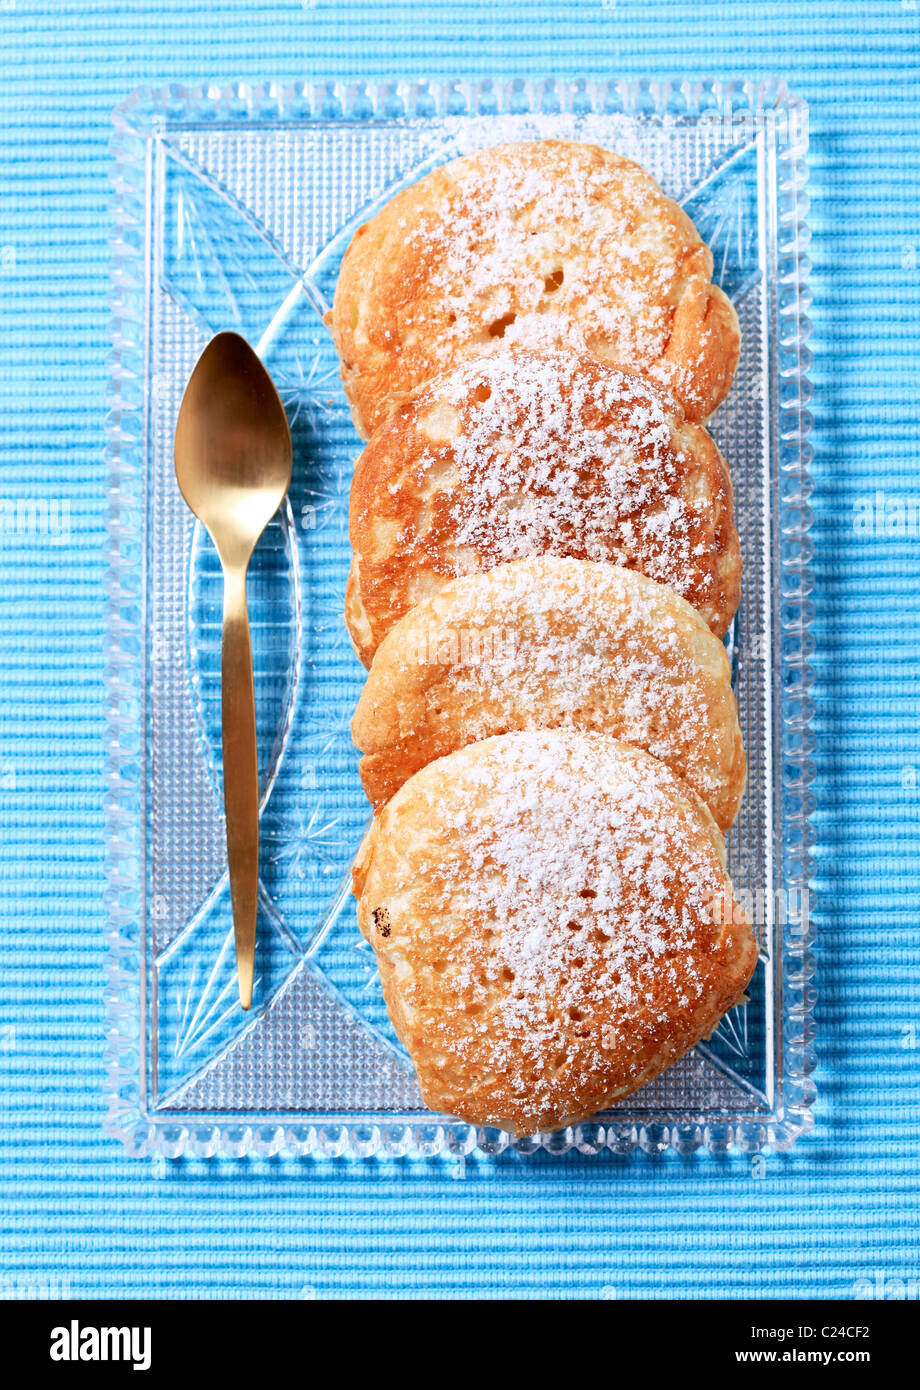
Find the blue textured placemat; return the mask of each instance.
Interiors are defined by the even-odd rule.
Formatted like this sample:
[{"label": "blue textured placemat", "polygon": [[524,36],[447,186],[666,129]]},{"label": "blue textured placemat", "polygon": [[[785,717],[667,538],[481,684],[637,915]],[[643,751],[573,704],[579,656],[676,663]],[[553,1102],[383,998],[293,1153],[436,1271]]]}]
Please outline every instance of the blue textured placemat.
[{"label": "blue textured placemat", "polygon": [[[920,7],[915,2],[650,5],[626,0],[592,4],[311,5],[66,3],[56,6],[1,0],[0,18],[0,451],[2,875],[0,879],[0,1293],[69,1292],[75,1296],[708,1296],[849,1296],[919,1277],[917,1112],[920,1095],[917,838],[920,803],[920,722],[916,692],[920,590],[918,311],[920,304]],[[327,1168],[265,1160],[232,1165],[128,1161],[102,1133],[102,669],[109,110],[135,86],[152,80],[545,74],[784,76],[811,104],[814,267],[817,749],[818,915],[821,932],[817,1132],[786,1156],[763,1160],[538,1158],[411,1168],[378,1163]]]}]

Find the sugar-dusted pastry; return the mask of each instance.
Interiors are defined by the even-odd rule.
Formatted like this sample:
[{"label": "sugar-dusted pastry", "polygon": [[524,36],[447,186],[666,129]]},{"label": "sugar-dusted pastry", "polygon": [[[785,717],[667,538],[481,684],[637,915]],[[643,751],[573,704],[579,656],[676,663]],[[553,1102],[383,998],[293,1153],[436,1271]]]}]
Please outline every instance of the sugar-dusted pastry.
[{"label": "sugar-dusted pastry", "polygon": [[510,733],[468,746],[418,771],[376,816],[355,863],[359,926],[374,947],[391,1021],[413,1059],[426,1105],[474,1124],[499,1126],[520,1135],[566,1126],[611,1105],[653,1078],[712,1030],[724,1012],[740,1000],[757,961],[752,929],[733,897],[718,828],[697,796],[659,760],[607,735],[558,730]]},{"label": "sugar-dusted pastry", "polygon": [[731,481],[724,460],[704,428],[685,422],[673,402],[644,379],[588,357],[564,352],[547,354],[505,352],[461,364],[399,406],[376,431],[356,463],[350,502],[350,533],[354,554],[346,595],[346,620],[358,654],[367,666],[385,633],[415,604],[432,595],[449,579],[529,556],[551,554],[624,565],[671,587],[697,609],[717,636],[726,632],[739,602],[741,559],[733,512]]},{"label": "sugar-dusted pastry", "polygon": [[642,372],[669,390],[690,420],[704,421],[727,394],[738,360],[741,338],[731,301],[711,282],[713,259],[689,218],[640,166],[607,150],[582,142],[548,140],[489,147],[440,167],[400,193],[357,232],[343,259],[329,319],[357,429],[366,438],[380,423],[392,404],[432,377],[501,343],[540,350],[563,347]]},{"label": "sugar-dusted pastry", "polygon": [[567,726],[611,734],[650,752],[685,779],[707,805],[723,831],[735,820],[745,780],[746,765],[726,651],[697,612],[671,590],[624,568],[565,558],[543,557],[517,561],[455,580],[415,607],[392,628],[377,651],[351,726],[355,743],[364,753],[359,770],[366,793],[376,808],[384,804],[413,773],[431,761],[477,740],[514,730]]}]

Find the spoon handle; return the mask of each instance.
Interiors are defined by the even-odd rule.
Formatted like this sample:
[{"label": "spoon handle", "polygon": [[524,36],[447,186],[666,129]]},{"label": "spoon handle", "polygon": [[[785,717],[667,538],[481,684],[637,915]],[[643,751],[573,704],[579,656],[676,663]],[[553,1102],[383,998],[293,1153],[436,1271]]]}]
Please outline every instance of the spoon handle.
[{"label": "spoon handle", "polygon": [[240,1000],[243,1009],[249,1009],[252,1001],[258,886],[259,837],[258,804],[258,766],[252,659],[246,595],[246,565],[235,568],[224,567],[224,596],[222,650],[222,747],[227,846]]}]

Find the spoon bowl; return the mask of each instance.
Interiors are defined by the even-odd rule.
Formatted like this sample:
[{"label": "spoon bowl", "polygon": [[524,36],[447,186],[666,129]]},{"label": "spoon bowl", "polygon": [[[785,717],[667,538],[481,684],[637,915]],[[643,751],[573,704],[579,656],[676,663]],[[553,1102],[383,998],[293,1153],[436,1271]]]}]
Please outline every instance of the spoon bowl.
[{"label": "spoon bowl", "polygon": [[292,478],[292,444],[284,409],[267,371],[248,343],[234,332],[215,335],[202,354],[189,380],[179,411],[175,437],[175,472],[183,498],[211,536],[223,568],[224,594],[221,678],[223,776],[229,870],[241,1007],[249,1009],[252,999],[258,892],[258,768],[252,662],[246,593],[246,571],[257,541],[282,502]]},{"label": "spoon bowl", "polygon": [[203,352],[186,387],[178,417],[175,439],[175,465],[177,480],[187,504],[208,530],[223,562],[248,557],[289,489],[292,467],[292,447],[286,415],[271,378],[250,345],[236,333],[223,332],[214,337]]}]

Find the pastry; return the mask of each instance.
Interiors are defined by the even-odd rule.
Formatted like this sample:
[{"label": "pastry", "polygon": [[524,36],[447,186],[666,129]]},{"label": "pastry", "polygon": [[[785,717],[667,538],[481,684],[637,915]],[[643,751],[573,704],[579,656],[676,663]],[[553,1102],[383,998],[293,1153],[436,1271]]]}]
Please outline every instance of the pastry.
[{"label": "pastry", "polygon": [[577,141],[545,140],[489,147],[441,166],[398,194],[356,233],[342,261],[329,322],[340,357],[343,380],[359,433],[367,439],[395,404],[424,382],[465,360],[504,345],[543,350],[563,347],[641,372],[671,392],[689,420],[704,421],[727,394],[738,360],[741,337],[731,301],[711,282],[713,258],[688,217],[638,164],[594,145]]},{"label": "pastry", "polygon": [[375,950],[390,1017],[416,1068],[426,1105],[476,1125],[498,1126],[521,1136],[567,1126],[613,1104],[653,1078],[712,1030],[724,1012],[740,1000],[757,962],[757,949],[751,926],[733,897],[718,828],[700,799],[661,762],[607,735],[556,730],[509,733],[467,746],[417,771],[375,818],[353,869],[359,926]]},{"label": "pastry", "polygon": [[691,785],[724,831],[734,822],[744,786],[746,767],[727,653],[699,615],[673,591],[627,569],[575,559],[541,557],[518,561],[454,580],[415,607],[392,628],[377,651],[352,722],[354,743],[364,752],[359,771],[369,799],[379,808],[422,766],[472,742],[513,730],[565,726],[610,734],[651,752]]},{"label": "pastry", "polygon": [[366,666],[393,623],[452,578],[530,556],[551,554],[624,565],[670,586],[696,608],[719,637],[726,632],[739,602],[741,565],[728,468],[706,430],[684,421],[672,400],[644,379],[588,357],[560,351],[548,355],[507,351],[461,364],[398,407],[376,431],[356,463],[350,499],[350,534],[354,555],[346,596],[346,620],[357,652]]}]

